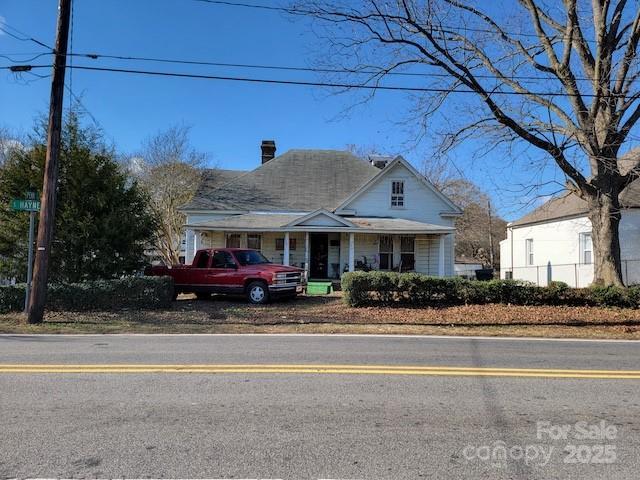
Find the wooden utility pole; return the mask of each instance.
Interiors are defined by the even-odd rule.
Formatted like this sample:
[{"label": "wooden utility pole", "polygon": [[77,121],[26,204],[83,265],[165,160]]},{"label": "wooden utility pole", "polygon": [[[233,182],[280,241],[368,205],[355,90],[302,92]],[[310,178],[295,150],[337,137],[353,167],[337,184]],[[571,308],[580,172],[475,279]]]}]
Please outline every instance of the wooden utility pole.
[{"label": "wooden utility pole", "polygon": [[46,299],[50,250],[54,232],[58,174],[58,169],[62,124],[62,116],[67,48],[70,24],[71,0],[59,0],[56,41],[55,46],[55,59],[53,69],[47,139],[47,147],[37,241],[37,246],[33,274],[33,281],[28,311],[28,323],[42,323]]},{"label": "wooden utility pole", "polygon": [[491,203],[488,199],[488,216],[489,238],[489,256],[491,265],[491,269],[495,267],[494,258],[494,244],[493,240],[492,221],[492,214]]}]

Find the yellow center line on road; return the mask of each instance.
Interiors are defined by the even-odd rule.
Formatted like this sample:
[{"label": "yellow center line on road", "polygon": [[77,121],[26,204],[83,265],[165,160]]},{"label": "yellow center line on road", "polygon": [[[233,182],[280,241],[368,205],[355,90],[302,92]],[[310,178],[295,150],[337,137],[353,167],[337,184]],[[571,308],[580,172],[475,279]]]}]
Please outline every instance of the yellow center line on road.
[{"label": "yellow center line on road", "polygon": [[113,374],[132,373],[144,374],[169,373],[230,374],[234,373],[249,374],[340,374],[363,375],[393,375],[510,377],[616,379],[640,379],[640,370],[591,370],[569,369],[511,368],[486,367],[448,366],[383,365],[367,365],[261,364],[236,365],[232,364],[27,364],[0,364],[0,374],[86,374],[109,373]]}]

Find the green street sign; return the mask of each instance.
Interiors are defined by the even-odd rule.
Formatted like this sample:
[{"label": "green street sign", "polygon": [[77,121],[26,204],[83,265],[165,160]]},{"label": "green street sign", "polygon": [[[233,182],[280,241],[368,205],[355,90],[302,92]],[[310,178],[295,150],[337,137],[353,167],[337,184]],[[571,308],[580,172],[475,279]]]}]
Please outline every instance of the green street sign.
[{"label": "green street sign", "polygon": [[11,209],[19,211],[40,211],[41,202],[39,200],[25,199],[12,199],[10,203]]}]

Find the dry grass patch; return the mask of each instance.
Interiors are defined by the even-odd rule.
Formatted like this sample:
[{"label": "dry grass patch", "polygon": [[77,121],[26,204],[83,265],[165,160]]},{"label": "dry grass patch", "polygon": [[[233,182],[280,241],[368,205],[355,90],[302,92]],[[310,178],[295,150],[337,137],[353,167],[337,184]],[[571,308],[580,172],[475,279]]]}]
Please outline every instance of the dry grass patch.
[{"label": "dry grass patch", "polygon": [[342,333],[488,335],[609,338],[640,338],[640,310],[612,308],[491,305],[475,305],[440,308],[350,308],[342,303],[340,293],[325,297],[303,297],[293,301],[284,301],[262,306],[252,306],[240,300],[219,297],[208,301],[197,301],[194,297],[183,296],[168,309],[151,311],[125,310],[114,312],[48,312],[42,325],[27,325],[20,314],[0,315],[0,332],[7,333]]}]

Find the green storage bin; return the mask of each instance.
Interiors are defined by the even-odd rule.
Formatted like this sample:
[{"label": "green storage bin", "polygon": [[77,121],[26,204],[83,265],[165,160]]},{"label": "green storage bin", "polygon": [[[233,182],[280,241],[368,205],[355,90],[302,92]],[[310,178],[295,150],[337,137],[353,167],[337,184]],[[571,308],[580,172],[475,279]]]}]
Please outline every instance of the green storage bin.
[{"label": "green storage bin", "polygon": [[332,282],[309,282],[307,285],[307,295],[327,295],[331,293],[332,287]]}]

